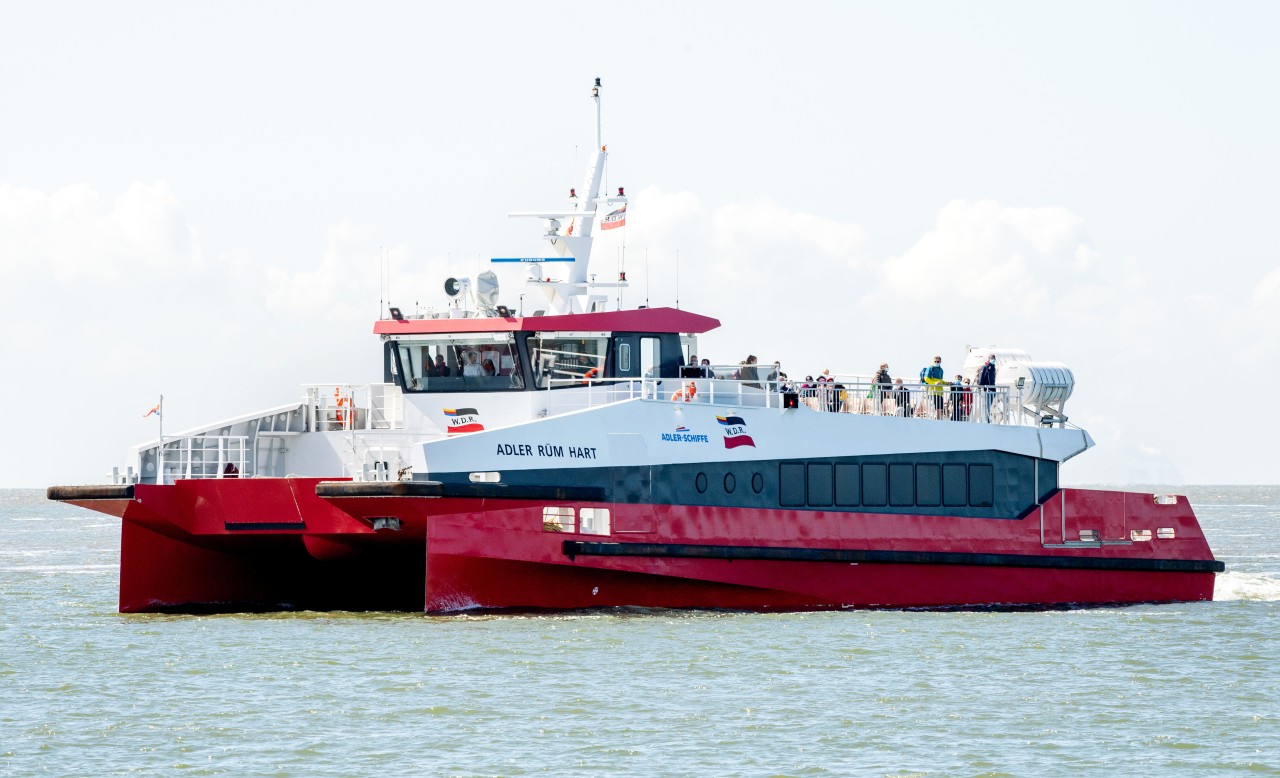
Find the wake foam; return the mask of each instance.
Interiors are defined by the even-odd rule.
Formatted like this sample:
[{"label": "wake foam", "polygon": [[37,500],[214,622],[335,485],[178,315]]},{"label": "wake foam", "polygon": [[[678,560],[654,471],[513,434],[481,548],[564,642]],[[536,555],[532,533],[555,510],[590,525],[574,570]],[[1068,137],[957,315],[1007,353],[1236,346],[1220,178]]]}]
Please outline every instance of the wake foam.
[{"label": "wake foam", "polygon": [[1256,601],[1280,601],[1280,576],[1270,573],[1255,574],[1251,573],[1227,572],[1217,575],[1215,582],[1214,600],[1219,601],[1241,600]]}]

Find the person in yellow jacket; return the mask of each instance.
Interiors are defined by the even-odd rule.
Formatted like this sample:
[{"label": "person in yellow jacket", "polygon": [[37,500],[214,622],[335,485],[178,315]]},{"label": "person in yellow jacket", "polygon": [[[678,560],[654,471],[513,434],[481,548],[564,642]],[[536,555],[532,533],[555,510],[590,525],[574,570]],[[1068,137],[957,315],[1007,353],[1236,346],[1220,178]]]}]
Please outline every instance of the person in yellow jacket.
[{"label": "person in yellow jacket", "polygon": [[932,410],[931,417],[939,419],[943,418],[943,410],[945,402],[945,373],[942,366],[941,356],[935,356],[932,365],[924,367],[920,373],[920,381],[928,386],[927,391]]}]

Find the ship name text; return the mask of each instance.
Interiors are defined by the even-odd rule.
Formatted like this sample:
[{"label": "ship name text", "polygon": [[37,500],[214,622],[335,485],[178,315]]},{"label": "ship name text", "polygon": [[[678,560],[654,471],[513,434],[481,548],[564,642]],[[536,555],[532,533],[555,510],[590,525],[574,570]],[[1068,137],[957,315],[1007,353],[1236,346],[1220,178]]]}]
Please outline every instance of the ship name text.
[{"label": "ship name text", "polygon": [[597,459],[597,447],[580,446],[555,444],[523,444],[497,443],[496,455],[505,456],[565,458],[593,460]]}]

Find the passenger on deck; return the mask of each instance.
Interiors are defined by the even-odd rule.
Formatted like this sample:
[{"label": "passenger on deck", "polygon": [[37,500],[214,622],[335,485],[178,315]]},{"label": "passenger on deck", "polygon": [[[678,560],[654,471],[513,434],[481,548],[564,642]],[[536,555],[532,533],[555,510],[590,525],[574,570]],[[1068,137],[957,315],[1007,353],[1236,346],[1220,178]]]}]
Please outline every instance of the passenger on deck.
[{"label": "passenger on deck", "polygon": [[921,370],[920,376],[921,382],[927,385],[927,391],[930,402],[932,418],[943,419],[943,409],[945,401],[945,373],[941,364],[941,356],[934,356],[933,364]]},{"label": "passenger on deck", "polygon": [[477,353],[473,351],[468,351],[466,357],[466,363],[463,368],[462,375],[465,377],[481,377],[485,375],[484,369],[479,362],[479,358]]},{"label": "passenger on deck", "polygon": [[702,377],[704,378],[714,378],[715,376],[709,359],[705,358],[701,359]]},{"label": "passenger on deck", "polygon": [[901,377],[894,380],[894,396],[897,406],[897,415],[904,417],[908,417],[912,416],[910,391],[903,383]]},{"label": "passenger on deck", "polygon": [[978,391],[981,397],[980,404],[980,420],[986,422],[990,421],[990,412],[995,390],[996,377],[995,354],[990,354],[985,364],[980,368],[977,378]]},{"label": "passenger on deck", "polygon": [[973,394],[967,378],[957,375],[956,379],[951,388],[951,401],[952,405],[951,418],[957,421],[966,421],[970,418],[972,406]]},{"label": "passenger on deck", "polygon": [[754,355],[749,354],[739,371],[739,379],[743,381],[745,386],[760,388],[757,364],[758,358]]},{"label": "passenger on deck", "polygon": [[826,388],[827,395],[826,398],[826,410],[829,412],[841,412],[844,408],[844,403],[847,397],[844,385],[831,378]]},{"label": "passenger on deck", "polygon": [[890,398],[893,381],[889,373],[888,363],[882,363],[874,377],[872,391],[867,395],[877,407],[876,413],[883,413],[885,401]]}]

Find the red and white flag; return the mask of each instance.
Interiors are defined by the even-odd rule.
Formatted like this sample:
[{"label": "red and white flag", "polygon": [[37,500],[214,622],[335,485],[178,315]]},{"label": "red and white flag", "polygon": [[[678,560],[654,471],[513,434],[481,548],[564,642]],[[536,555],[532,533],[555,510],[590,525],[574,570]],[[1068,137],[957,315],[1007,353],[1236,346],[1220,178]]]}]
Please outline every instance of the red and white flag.
[{"label": "red and white flag", "polygon": [[625,226],[626,216],[626,204],[622,207],[610,213],[602,219],[601,225],[601,229],[605,230]]}]

